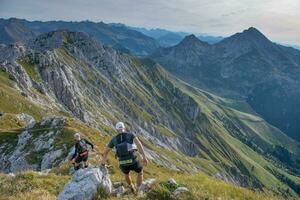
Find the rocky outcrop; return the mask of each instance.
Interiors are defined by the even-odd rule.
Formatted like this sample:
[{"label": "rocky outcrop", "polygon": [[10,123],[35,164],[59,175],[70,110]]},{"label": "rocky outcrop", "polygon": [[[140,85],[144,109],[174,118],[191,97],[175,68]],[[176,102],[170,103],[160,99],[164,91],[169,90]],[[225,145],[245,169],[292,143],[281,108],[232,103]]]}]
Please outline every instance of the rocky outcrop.
[{"label": "rocky outcrop", "polygon": [[0,156],[1,160],[0,167],[0,171],[8,173],[11,172],[15,173],[27,170],[45,170],[53,167],[65,160],[64,150],[65,146],[56,147],[54,143],[56,137],[61,137],[61,127],[65,122],[65,118],[61,117],[49,117],[45,118],[40,122],[36,122],[33,117],[32,117],[23,113],[15,116],[17,120],[24,121],[25,125],[25,129],[17,135],[17,141],[15,145],[9,142],[1,144],[0,151]]},{"label": "rocky outcrop", "polygon": [[16,115],[16,118],[19,120],[24,122],[26,127],[26,129],[28,129],[32,128],[35,124],[36,123],[35,119],[31,116],[24,113],[23,113]]},{"label": "rocky outcrop", "polygon": [[[32,136],[27,130],[25,130],[19,135],[18,136],[18,140],[17,147],[8,158],[9,164],[10,162],[10,167],[9,171],[14,173],[16,172],[28,170],[33,170],[37,168],[37,164],[29,164],[26,159],[26,156],[29,155],[29,152],[27,152],[26,153],[25,148],[28,143],[28,142]],[[9,169],[5,169],[3,170],[7,170]]]},{"label": "rocky outcrop", "polygon": [[0,50],[0,70],[1,70],[9,74],[10,79],[14,80],[17,84],[15,85],[17,89],[24,90],[26,90],[32,86],[32,83],[29,76],[24,68],[18,64],[17,63],[18,58],[23,57],[26,53],[26,48],[24,45],[16,43],[11,45],[3,46]]},{"label": "rocky outcrop", "polygon": [[92,200],[93,198],[96,194],[98,190],[98,189],[102,187],[108,194],[110,194],[112,190],[112,184],[108,174],[107,173],[105,169],[101,168],[89,168],[85,169],[81,169],[75,172],[73,175],[72,179],[65,185],[64,189],[59,195],[57,199],[60,200]]},{"label": "rocky outcrop", "polygon": [[19,65],[5,61],[1,62],[0,60],[0,70],[9,74],[9,78],[17,83],[16,85],[15,85],[17,89],[22,90],[20,91],[26,90],[32,86],[32,82],[31,82],[30,78],[26,72],[24,68],[23,68]]},{"label": "rocky outcrop", "polygon": [[43,118],[41,122],[40,121],[41,126],[50,126],[52,128],[56,128],[56,127],[64,125],[64,124],[66,120],[66,118],[64,117],[54,116],[52,117],[47,117]]},{"label": "rocky outcrop", "polygon": [[59,150],[52,151],[45,154],[42,159],[40,170],[43,170],[48,169],[52,167],[56,160],[57,159],[61,158],[63,154],[63,150],[61,149],[57,149]]},{"label": "rocky outcrop", "polygon": [[45,91],[52,96],[58,100],[61,104],[65,106],[66,110],[71,112],[77,117],[84,121],[84,115],[83,106],[80,98],[81,94],[78,84],[70,68],[60,63],[56,64],[55,62],[50,65],[57,65],[57,67],[44,69],[41,73],[41,77],[42,77],[45,83]]}]

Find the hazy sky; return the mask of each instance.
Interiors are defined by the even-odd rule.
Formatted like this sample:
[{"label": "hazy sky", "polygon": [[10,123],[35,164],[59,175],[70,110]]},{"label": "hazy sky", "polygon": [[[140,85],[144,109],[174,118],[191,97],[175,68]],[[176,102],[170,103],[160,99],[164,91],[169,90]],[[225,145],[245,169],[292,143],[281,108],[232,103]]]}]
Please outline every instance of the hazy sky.
[{"label": "hazy sky", "polygon": [[206,33],[214,35],[218,35],[227,36],[252,26],[256,27],[260,30],[272,40],[277,42],[300,45],[300,0],[195,0],[170,0],[166,1],[160,0],[47,0],[0,0],[0,17],[7,18],[12,17],[25,18],[31,20],[71,20],[76,21],[85,20],[111,22],[120,22],[129,25],[150,28],[163,28],[178,31],[201,33]]}]

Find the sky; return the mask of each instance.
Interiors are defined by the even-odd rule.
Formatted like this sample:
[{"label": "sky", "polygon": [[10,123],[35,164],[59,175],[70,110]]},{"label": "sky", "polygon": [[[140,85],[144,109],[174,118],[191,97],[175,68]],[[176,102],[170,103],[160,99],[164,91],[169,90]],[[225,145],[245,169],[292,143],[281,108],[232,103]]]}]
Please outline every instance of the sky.
[{"label": "sky", "polygon": [[127,25],[148,28],[162,28],[175,31],[180,31],[196,33],[204,33],[217,36],[228,36],[241,31],[250,27],[255,27],[258,29],[273,41],[287,44],[300,45],[300,0],[167,0],[83,0],[0,0],[0,17],[5,18],[16,17],[31,20],[43,20],[41,21],[54,20],[81,21],[84,20],[123,23]]}]

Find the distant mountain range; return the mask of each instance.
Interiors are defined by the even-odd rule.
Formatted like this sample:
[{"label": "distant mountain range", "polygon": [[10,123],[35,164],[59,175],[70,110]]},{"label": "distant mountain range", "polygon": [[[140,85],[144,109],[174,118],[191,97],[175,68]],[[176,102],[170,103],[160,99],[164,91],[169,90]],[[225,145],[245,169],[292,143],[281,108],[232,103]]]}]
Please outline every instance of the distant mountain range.
[{"label": "distant mountain range", "polygon": [[[145,56],[152,53],[157,49],[161,47],[169,47],[177,44],[187,36],[193,33],[185,32],[177,32],[159,28],[153,29],[148,29],[144,28],[127,26],[127,25],[119,23],[111,23],[84,21],[78,22],[56,21],[48,21],[44,22],[40,21],[29,21],[22,19],[14,18],[4,19],[0,18],[0,43],[8,44],[14,42],[27,40],[40,34],[59,29],[67,29],[73,31],[79,31],[84,32],[95,38],[99,41],[123,52],[130,53],[139,56]],[[221,36],[214,36],[198,33],[200,34],[195,34],[197,38],[210,44],[215,44],[226,38]],[[284,45],[299,49],[300,47],[295,45]]]},{"label": "distant mountain range", "polygon": [[[161,46],[166,47],[173,46],[177,44],[186,36],[191,34],[192,33],[184,32],[176,32],[163,29],[158,29],[160,28],[154,29],[147,29],[145,28],[129,27],[140,32],[150,37],[157,39]],[[217,43],[218,42],[225,38],[224,37],[218,36],[211,36],[204,34],[196,34],[199,39],[207,42],[211,44]]]},{"label": "distant mountain range", "polygon": [[212,45],[202,41],[193,35],[187,36],[176,46],[161,49],[155,52],[151,57],[165,67],[172,73],[191,84],[200,88],[203,88],[219,95],[234,98],[241,98],[246,100],[257,113],[264,117],[267,121],[276,126],[293,138],[300,140],[300,80],[300,51],[292,48],[276,44],[267,39],[261,32],[254,28],[250,28],[240,33],[235,34],[227,38],[216,44]]},{"label": "distant mountain range", "polygon": [[[49,21],[45,22],[39,21],[33,21],[31,22],[23,19],[11,18],[9,19],[0,19],[0,43],[6,44],[18,41],[24,41],[34,37],[40,34],[59,29],[67,29],[73,31],[79,31],[84,32],[95,38],[102,43],[110,45],[114,48],[127,53],[131,53],[140,56],[144,56],[153,53],[158,48],[172,46],[178,44],[189,33],[181,32],[174,32],[162,29],[153,29],[149,30],[144,28],[140,28],[130,27],[123,24],[115,23],[111,23],[107,24],[102,22],[97,23],[89,21],[74,22],[58,21]],[[211,43],[216,43],[223,39],[222,37],[218,37],[199,35],[198,38]]]},{"label": "distant mountain range", "polygon": [[147,55],[155,50],[160,47],[159,43],[154,39],[139,32],[125,27],[126,26],[116,26],[112,24],[106,24],[102,22],[97,23],[88,21],[76,22],[54,21],[43,22],[39,21],[31,21],[33,22],[21,19],[11,18],[9,19],[0,19],[0,43],[6,44],[18,41],[24,41],[34,37],[40,34],[55,30],[62,29],[67,29],[73,31],[77,31],[84,32],[93,37],[99,41],[105,44],[110,45],[115,48],[124,52],[130,53],[141,56]]}]

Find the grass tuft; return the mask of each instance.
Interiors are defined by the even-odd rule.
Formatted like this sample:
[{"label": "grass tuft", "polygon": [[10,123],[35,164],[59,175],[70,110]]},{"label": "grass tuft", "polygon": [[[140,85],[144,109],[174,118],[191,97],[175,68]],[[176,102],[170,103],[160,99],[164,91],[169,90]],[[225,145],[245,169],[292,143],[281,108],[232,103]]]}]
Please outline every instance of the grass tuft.
[{"label": "grass tuft", "polygon": [[34,65],[34,64],[29,62],[24,59],[19,59],[18,58],[17,63],[23,67],[31,79],[35,81],[36,82],[41,82],[42,80],[39,73],[38,72]]}]

